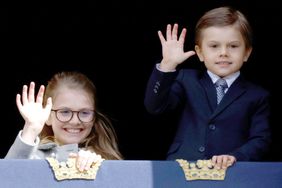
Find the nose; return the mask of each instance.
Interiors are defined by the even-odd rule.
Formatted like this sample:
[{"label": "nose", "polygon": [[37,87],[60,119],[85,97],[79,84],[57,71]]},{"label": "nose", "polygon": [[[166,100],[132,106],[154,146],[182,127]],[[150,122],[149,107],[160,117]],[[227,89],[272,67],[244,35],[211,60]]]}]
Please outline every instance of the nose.
[{"label": "nose", "polygon": [[70,121],[68,122],[71,123],[76,124],[80,124],[81,122],[79,118],[78,117],[78,112],[73,112],[73,115]]},{"label": "nose", "polygon": [[228,51],[227,47],[224,47],[224,46],[220,48],[220,56],[227,56],[228,55]]}]

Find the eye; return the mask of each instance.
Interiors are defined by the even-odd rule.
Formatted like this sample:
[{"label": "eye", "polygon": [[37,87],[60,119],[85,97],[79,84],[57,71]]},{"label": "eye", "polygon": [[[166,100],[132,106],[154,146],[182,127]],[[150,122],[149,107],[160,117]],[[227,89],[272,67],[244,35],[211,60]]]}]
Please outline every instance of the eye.
[{"label": "eye", "polygon": [[238,42],[233,42],[229,43],[228,47],[231,48],[236,48],[240,47],[240,43]]},{"label": "eye", "polygon": [[216,44],[212,44],[208,46],[211,48],[217,48],[219,46]]},{"label": "eye", "polygon": [[231,45],[231,48],[236,48],[240,46],[237,45]]},{"label": "eye", "polygon": [[89,116],[93,115],[94,112],[91,110],[83,110],[79,112],[81,114],[79,115],[85,116]]},{"label": "eye", "polygon": [[71,110],[63,109],[62,110],[58,110],[58,113],[64,116],[67,116],[71,114],[72,113]]}]

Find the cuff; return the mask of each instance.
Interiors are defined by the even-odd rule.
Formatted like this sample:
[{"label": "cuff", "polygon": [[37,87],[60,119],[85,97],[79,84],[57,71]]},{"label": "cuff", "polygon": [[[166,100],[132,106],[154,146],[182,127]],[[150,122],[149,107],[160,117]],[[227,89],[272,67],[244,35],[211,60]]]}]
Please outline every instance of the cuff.
[{"label": "cuff", "polygon": [[[162,72],[164,72],[160,67],[160,63],[159,63],[157,64],[156,65],[156,69]],[[170,72],[175,72],[177,70],[170,70],[172,71],[167,71]]]},{"label": "cuff", "polygon": [[26,142],[23,140],[21,134],[22,136],[22,130],[21,130],[18,135],[19,139],[24,143],[31,146],[35,146],[39,145],[40,140],[38,136],[36,138],[34,142],[34,144],[30,144]]}]

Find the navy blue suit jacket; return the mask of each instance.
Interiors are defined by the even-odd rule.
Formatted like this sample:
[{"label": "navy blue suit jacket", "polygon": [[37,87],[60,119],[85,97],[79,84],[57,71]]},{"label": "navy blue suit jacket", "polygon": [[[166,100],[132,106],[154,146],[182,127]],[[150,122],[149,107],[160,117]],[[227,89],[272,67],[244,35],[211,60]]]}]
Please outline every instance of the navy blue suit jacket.
[{"label": "navy blue suit jacket", "polygon": [[246,81],[241,75],[236,79],[230,87],[219,105],[216,104],[216,90],[213,83],[206,71],[202,72],[195,70],[186,69],[174,72],[164,73],[154,68],[148,83],[145,98],[145,106],[148,111],[153,114],[159,114],[168,110],[172,110],[176,108],[180,105],[182,110],[176,135],[167,155],[168,160],[178,159],[182,158],[188,160],[209,159],[214,155],[229,154],[235,156],[238,161],[253,161],[262,160],[262,158],[269,148],[270,139],[269,116],[269,93],[261,87]]}]

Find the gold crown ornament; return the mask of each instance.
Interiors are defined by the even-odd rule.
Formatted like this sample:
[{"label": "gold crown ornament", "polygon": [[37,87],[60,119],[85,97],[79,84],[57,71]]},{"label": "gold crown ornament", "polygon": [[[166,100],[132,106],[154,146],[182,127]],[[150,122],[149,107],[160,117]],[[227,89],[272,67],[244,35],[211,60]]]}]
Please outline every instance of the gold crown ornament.
[{"label": "gold crown ornament", "polygon": [[195,163],[189,163],[188,161],[181,159],[177,159],[176,161],[178,162],[180,166],[183,170],[185,175],[186,180],[224,180],[226,172],[226,169],[218,169],[213,166],[211,160],[197,160],[197,162]]},{"label": "gold crown ornament", "polygon": [[73,179],[95,179],[98,171],[101,164],[104,159],[100,159],[100,160],[92,164],[89,170],[79,171],[76,166],[76,158],[68,158],[66,162],[60,162],[54,158],[50,157],[47,157],[46,159],[52,168],[55,178],[60,181],[60,180]]}]

